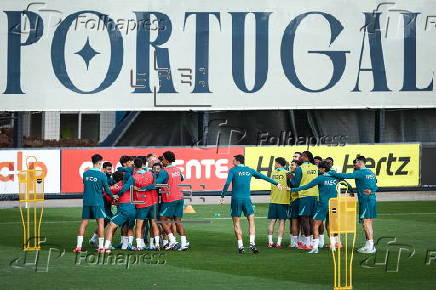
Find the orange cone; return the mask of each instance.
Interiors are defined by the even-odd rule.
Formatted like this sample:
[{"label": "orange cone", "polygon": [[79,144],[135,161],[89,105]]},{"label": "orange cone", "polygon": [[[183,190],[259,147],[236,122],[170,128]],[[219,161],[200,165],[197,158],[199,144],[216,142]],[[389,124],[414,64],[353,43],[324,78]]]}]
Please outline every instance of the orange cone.
[{"label": "orange cone", "polygon": [[184,209],[184,213],[196,213],[196,212],[192,206],[193,205],[189,205]]}]

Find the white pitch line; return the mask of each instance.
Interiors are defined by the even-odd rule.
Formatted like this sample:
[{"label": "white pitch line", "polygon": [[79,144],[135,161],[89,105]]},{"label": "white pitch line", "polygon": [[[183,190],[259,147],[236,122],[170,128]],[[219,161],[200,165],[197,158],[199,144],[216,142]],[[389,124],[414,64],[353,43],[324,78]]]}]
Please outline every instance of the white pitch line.
[{"label": "white pitch line", "polygon": [[[436,211],[432,213],[391,213],[377,214],[380,216],[393,216],[414,215],[436,215]],[[230,220],[233,218],[229,217],[211,217],[213,218],[207,217],[203,217],[205,218],[199,217],[195,217],[197,218],[185,218],[186,221],[189,221],[190,219],[195,220]],[[53,224],[72,223],[79,223],[82,221],[80,220],[76,220],[74,221],[47,221],[42,223],[45,224]],[[17,224],[21,224],[21,222],[0,222],[0,225]],[[256,219],[265,219],[268,217],[264,216],[257,216]]]},{"label": "white pitch line", "polygon": [[[79,220],[75,221],[42,221],[42,224],[54,224],[71,223],[80,223],[81,221],[82,220]],[[17,224],[22,224],[22,222],[0,222],[0,225]]]},{"label": "white pitch line", "polygon": [[[377,215],[384,216],[393,216],[412,215],[436,215],[436,212],[432,212],[434,213],[391,213],[379,214]],[[230,217],[222,217],[208,218],[204,217],[206,218],[195,218],[197,219],[216,220],[222,220],[233,219]],[[265,219],[268,217],[264,216],[257,216],[254,218],[259,219]],[[240,218],[243,219],[243,217]]]}]

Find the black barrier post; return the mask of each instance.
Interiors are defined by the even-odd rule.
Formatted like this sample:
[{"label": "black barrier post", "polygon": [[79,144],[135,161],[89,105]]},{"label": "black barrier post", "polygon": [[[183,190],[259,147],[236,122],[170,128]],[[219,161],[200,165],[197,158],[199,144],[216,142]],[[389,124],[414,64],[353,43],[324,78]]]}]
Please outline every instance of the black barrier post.
[{"label": "black barrier post", "polygon": [[374,139],[375,143],[379,143],[383,142],[384,138],[385,120],[385,109],[380,109],[375,111],[375,134]]},{"label": "black barrier post", "polygon": [[13,143],[14,148],[22,148],[23,146],[23,112],[15,112],[14,115],[15,115],[14,122],[14,145]]}]

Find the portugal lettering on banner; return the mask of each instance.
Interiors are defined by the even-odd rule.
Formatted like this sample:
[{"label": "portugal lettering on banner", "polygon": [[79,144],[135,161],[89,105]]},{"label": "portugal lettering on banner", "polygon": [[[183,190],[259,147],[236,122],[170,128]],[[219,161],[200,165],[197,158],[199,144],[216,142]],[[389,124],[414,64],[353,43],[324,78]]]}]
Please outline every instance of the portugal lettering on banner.
[{"label": "portugal lettering on banner", "polygon": [[96,153],[100,154],[104,157],[104,161],[108,161],[112,163],[115,171],[120,165],[119,159],[122,155],[137,156],[145,156],[150,153],[160,155],[166,151],[173,151],[176,156],[176,161],[174,165],[180,168],[185,178],[182,184],[190,184],[193,191],[214,191],[221,190],[224,183],[227,177],[228,170],[233,167],[232,162],[233,156],[239,154],[243,154],[244,150],[242,147],[231,147],[227,148],[141,148],[135,149],[131,148],[113,149],[66,149],[62,150],[62,179],[61,183],[62,193],[81,193],[83,190],[82,176],[85,171],[92,167],[91,156]]},{"label": "portugal lettering on banner", "polygon": [[[364,155],[367,159],[367,168],[373,170],[377,177],[377,185],[380,187],[395,187],[418,186],[420,175],[420,144],[406,144],[390,145],[378,144],[376,145],[357,145],[335,146],[316,146],[308,148],[315,156],[317,155],[323,158],[330,157],[334,158],[334,165],[338,168],[340,172],[347,173],[353,172],[353,160],[359,155]],[[283,157],[290,161],[294,152],[307,150],[307,146],[288,146],[284,147],[274,146],[267,146],[263,147],[246,147],[245,150],[247,166],[251,167],[264,174],[270,176],[274,166],[274,159],[278,157]],[[270,184],[255,179],[252,184],[252,190],[266,190],[270,189]]]},{"label": "portugal lettering on banner", "polygon": [[0,19],[0,111],[76,110],[190,110],[194,107],[204,110],[352,108],[435,108],[433,77],[434,65],[433,61],[436,5],[435,0],[381,2],[377,0],[326,0],[262,1],[232,0],[185,0],[173,1],[151,0],[59,1],[55,0],[35,1],[2,0]]}]

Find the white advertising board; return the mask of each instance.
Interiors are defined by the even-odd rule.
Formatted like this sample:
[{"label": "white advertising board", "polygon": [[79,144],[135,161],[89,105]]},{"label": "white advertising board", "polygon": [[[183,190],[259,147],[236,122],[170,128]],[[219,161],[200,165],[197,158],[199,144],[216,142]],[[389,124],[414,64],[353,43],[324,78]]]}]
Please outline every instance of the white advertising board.
[{"label": "white advertising board", "polygon": [[8,0],[2,0],[0,18],[0,111],[53,110],[59,111],[144,110],[195,110],[370,108],[435,108],[436,103],[432,77],[436,66],[436,2],[431,0],[383,2],[379,1],[335,0],[292,1],[192,0],[171,1],[167,0],[45,1],[41,2]]}]

